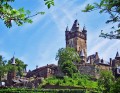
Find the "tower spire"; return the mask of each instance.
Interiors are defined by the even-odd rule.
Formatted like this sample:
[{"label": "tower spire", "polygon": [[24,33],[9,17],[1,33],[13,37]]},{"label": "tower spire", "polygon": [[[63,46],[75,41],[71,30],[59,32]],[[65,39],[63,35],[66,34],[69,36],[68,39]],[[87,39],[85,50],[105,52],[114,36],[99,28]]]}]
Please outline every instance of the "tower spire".
[{"label": "tower spire", "polygon": [[82,31],[85,35],[87,33],[86,26],[84,24],[83,31]]},{"label": "tower spire", "polygon": [[117,50],[116,57],[120,57],[119,54],[119,52]]},{"label": "tower spire", "polygon": [[74,21],[74,23],[71,29],[72,32],[79,31],[80,31],[79,28],[79,23],[77,19]]},{"label": "tower spire", "polygon": [[85,55],[83,49],[80,51],[80,57],[85,57]]},{"label": "tower spire", "polygon": [[66,31],[69,31],[69,28],[67,24]]},{"label": "tower spire", "polygon": [[15,53],[16,52],[14,52],[11,64],[14,65],[15,65],[15,56],[14,58]]}]

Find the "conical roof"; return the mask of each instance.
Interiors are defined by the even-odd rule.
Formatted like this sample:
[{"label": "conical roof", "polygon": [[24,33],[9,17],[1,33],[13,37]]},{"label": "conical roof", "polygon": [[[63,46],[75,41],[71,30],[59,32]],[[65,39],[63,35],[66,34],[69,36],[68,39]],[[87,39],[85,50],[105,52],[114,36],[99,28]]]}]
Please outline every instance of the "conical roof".
[{"label": "conical roof", "polygon": [[13,56],[11,64],[13,65],[17,64],[15,62],[15,57]]},{"label": "conical roof", "polygon": [[76,31],[80,31],[79,27],[79,23],[77,19],[74,21],[74,23],[71,29],[72,32]]},{"label": "conical roof", "polygon": [[116,57],[120,57],[118,52],[117,50]]},{"label": "conical roof", "polygon": [[67,31],[69,31],[69,27],[67,25],[66,30]]},{"label": "conical roof", "polygon": [[85,26],[84,24],[83,31],[85,34],[87,31]]},{"label": "conical roof", "polygon": [[85,55],[83,49],[80,51],[80,57],[85,57]]}]

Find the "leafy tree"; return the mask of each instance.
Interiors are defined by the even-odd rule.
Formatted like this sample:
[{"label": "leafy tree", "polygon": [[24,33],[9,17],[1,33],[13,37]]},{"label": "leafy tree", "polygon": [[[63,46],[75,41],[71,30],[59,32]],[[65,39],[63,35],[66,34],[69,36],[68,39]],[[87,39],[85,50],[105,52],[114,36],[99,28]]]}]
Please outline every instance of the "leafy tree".
[{"label": "leafy tree", "polygon": [[67,60],[69,61],[64,62],[61,67],[62,72],[71,77],[72,77],[73,73],[77,73],[78,71],[76,67],[73,63],[74,62]]},{"label": "leafy tree", "polygon": [[120,0],[100,0],[100,2],[98,3],[96,2],[92,5],[88,4],[83,11],[84,12],[90,12],[94,10],[100,10],[99,13],[107,13],[111,16],[110,17],[106,22],[107,23],[114,23],[118,24],[118,26],[114,26],[112,27],[112,31],[109,32],[111,33],[103,33],[101,29],[101,33],[100,37],[102,37],[112,39],[120,39]]},{"label": "leafy tree", "polygon": [[11,64],[11,60],[9,60],[7,65],[10,72],[11,71],[15,71],[16,72],[18,76],[22,77],[23,75],[23,73],[26,68],[27,64],[24,64],[24,62],[20,60],[17,58],[16,57],[15,62],[17,64],[13,65]]},{"label": "leafy tree", "polygon": [[15,60],[16,61],[16,65],[18,70],[18,74],[20,77],[23,76],[23,72],[24,72],[27,66],[27,64],[23,64],[25,63],[23,61],[18,59],[17,57]]},{"label": "leafy tree", "polygon": [[100,91],[102,91],[102,93],[110,93],[111,87],[113,83],[114,79],[114,77],[111,71],[101,71],[100,76],[100,78],[98,80],[98,86]]},{"label": "leafy tree", "polygon": [[[44,12],[37,12],[37,13],[33,15],[29,15],[32,13],[28,10],[24,10],[24,8],[22,8],[18,9],[18,10],[13,8],[10,4],[10,1],[12,3],[16,0],[0,0],[0,19],[3,20],[4,24],[9,28],[12,27],[12,23],[14,22],[19,26],[23,25],[25,23],[32,23],[32,20],[30,18],[39,14],[44,14]],[[46,4],[48,8],[50,8],[52,4],[53,6],[54,4],[54,0],[44,0],[45,2],[45,6]]]},{"label": "leafy tree", "polygon": [[111,91],[111,93],[120,93],[120,79],[119,77],[113,85]]},{"label": "leafy tree", "polygon": [[58,65],[61,69],[63,73],[69,76],[72,76],[72,74],[78,72],[77,69],[77,68],[74,63],[75,62],[80,62],[80,58],[78,54],[75,50],[76,49],[68,47],[66,48],[62,48],[58,50],[58,52],[56,56],[56,60],[58,60]]},{"label": "leafy tree", "polygon": [[57,55],[56,56],[56,60],[58,60],[58,65],[63,65],[61,64],[69,60],[70,61],[76,62],[80,62],[80,58],[78,53],[76,52],[74,48],[66,47],[68,48],[63,48],[59,49]]},{"label": "leafy tree", "polygon": [[4,78],[4,75],[7,71],[6,64],[6,60],[4,60],[4,59],[0,54],[0,86],[2,83],[1,84],[2,80],[3,76]]}]

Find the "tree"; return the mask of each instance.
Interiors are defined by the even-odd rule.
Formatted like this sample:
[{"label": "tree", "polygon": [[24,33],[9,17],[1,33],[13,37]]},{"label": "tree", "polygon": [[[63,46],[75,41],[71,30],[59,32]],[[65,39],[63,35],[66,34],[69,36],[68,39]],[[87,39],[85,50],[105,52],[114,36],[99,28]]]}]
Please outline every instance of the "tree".
[{"label": "tree", "polygon": [[23,76],[23,72],[24,72],[27,66],[27,64],[23,64],[25,63],[23,61],[18,59],[17,57],[15,60],[15,65],[13,65],[11,64],[11,60],[9,60],[7,65],[9,69],[9,71],[15,71],[16,72],[18,76],[22,77]]},{"label": "tree", "polygon": [[4,59],[0,54],[0,85],[2,85],[2,79],[4,76],[4,75],[7,71],[6,64],[6,60],[4,60]]},{"label": "tree", "polygon": [[113,85],[111,91],[111,93],[120,93],[120,78],[118,78]]},{"label": "tree", "polygon": [[120,0],[102,0],[98,3],[96,2],[92,5],[88,4],[85,8],[85,9],[81,11],[86,12],[90,12],[94,10],[100,10],[99,13],[107,13],[111,16],[110,17],[106,22],[107,24],[110,23],[115,23],[119,25],[117,26],[112,26],[112,31],[109,32],[111,33],[103,33],[102,29],[101,32],[100,37],[102,37],[112,39],[120,39]]},{"label": "tree", "polygon": [[23,72],[24,72],[27,66],[27,65],[26,63],[25,65],[23,61],[18,59],[17,57],[16,59],[15,59],[18,72],[18,74],[21,78],[23,76]]},{"label": "tree", "polygon": [[78,71],[76,67],[72,62],[73,61],[69,61],[69,60],[65,62],[64,62],[61,67],[62,72],[67,75],[71,77],[72,77],[73,73],[77,73]]},{"label": "tree", "polygon": [[[8,28],[12,27],[12,23],[14,22],[19,26],[23,25],[25,23],[32,23],[32,20],[30,18],[39,14],[44,14],[44,12],[37,12],[37,13],[33,15],[29,15],[32,13],[28,10],[24,10],[24,8],[22,8],[18,9],[18,10],[13,8],[10,4],[10,2],[14,2],[16,0],[0,0],[0,19],[4,21],[4,23]],[[46,4],[48,8],[50,8],[52,4],[53,6],[54,4],[54,0],[44,0],[45,2],[45,6]]]},{"label": "tree", "polygon": [[114,77],[111,71],[101,71],[100,76],[100,78],[98,80],[98,86],[100,91],[102,91],[102,93],[110,93],[111,87],[113,83],[114,79]]},{"label": "tree", "polygon": [[58,52],[56,56],[56,60],[58,60],[58,65],[61,69],[63,73],[69,76],[72,76],[72,74],[78,72],[77,69],[77,68],[74,63],[75,62],[80,62],[80,58],[78,54],[75,50],[76,49],[68,47],[66,48],[62,48],[58,50]]}]

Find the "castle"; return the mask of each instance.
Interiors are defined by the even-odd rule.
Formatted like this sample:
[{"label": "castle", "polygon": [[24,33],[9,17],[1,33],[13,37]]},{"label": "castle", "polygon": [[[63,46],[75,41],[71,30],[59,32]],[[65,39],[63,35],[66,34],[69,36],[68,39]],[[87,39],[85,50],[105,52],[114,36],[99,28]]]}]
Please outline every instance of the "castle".
[{"label": "castle", "polygon": [[[116,54],[115,58],[113,59],[110,58],[110,60],[107,64],[104,60],[105,59],[100,59],[98,52],[97,52],[94,54],[87,56],[87,31],[85,27],[85,25],[82,30],[80,29],[78,20],[75,20],[71,29],[69,30],[68,26],[67,26],[65,31],[66,43],[66,47],[70,47],[75,48],[75,49],[78,53],[81,59],[81,62],[75,64],[80,72],[81,74],[85,74],[95,78],[99,78],[99,74],[101,70],[103,70],[112,71],[114,76],[116,77],[120,77],[120,56],[118,52]],[[33,71],[28,71],[26,75],[26,78],[35,77],[33,76],[38,77],[42,77],[46,78],[53,75],[60,75],[61,73],[61,72],[58,66],[53,64],[47,64],[46,66],[40,67],[37,66],[36,69],[32,70]],[[8,72],[7,82],[9,85],[13,84],[12,82],[14,81],[14,83],[16,82],[19,80],[17,79],[16,78],[15,72],[10,72],[9,74]],[[15,59],[14,56],[11,64],[15,65]],[[21,81],[22,81],[24,82],[25,81],[21,79]],[[20,80],[19,81],[20,83]]]},{"label": "castle", "polygon": [[88,56],[87,55],[87,31],[85,27],[85,25],[82,30],[80,29],[78,20],[75,20],[71,29],[69,30],[68,26],[67,25],[65,33],[66,39],[66,47],[70,47],[75,48],[75,49],[78,53],[81,59],[81,62],[78,64],[76,64],[78,69],[79,70],[81,74],[86,74],[92,76],[96,78],[99,78],[99,73],[101,70],[105,70],[112,71],[113,73],[116,77],[119,76],[120,76],[120,57],[118,51],[116,54],[115,59],[112,60],[110,57],[110,61],[107,63],[102,59],[99,58],[98,52],[95,53],[95,54]]},{"label": "castle", "polygon": [[[99,55],[97,51],[95,54],[94,54],[87,56],[87,31],[85,27],[85,25],[82,30],[80,29],[78,20],[75,20],[71,29],[69,31],[69,27],[67,25],[65,32],[66,43],[66,47],[70,47],[75,48],[75,49],[78,53],[81,59],[81,63],[80,61],[79,64],[75,64],[80,72],[82,74],[86,74],[96,78],[99,78],[99,74],[101,70],[105,70],[112,71],[113,73],[116,77],[120,76],[120,57],[118,51],[115,57],[116,58],[112,60],[111,57],[109,63],[107,63],[102,59],[99,58]],[[30,72],[28,72],[27,77],[30,77],[34,75],[37,76],[45,77],[45,78],[50,76],[53,75],[58,75],[58,73],[60,73],[59,69],[56,65],[52,64],[48,65],[47,63],[47,66],[42,67],[38,68],[38,67],[34,70]]]}]

